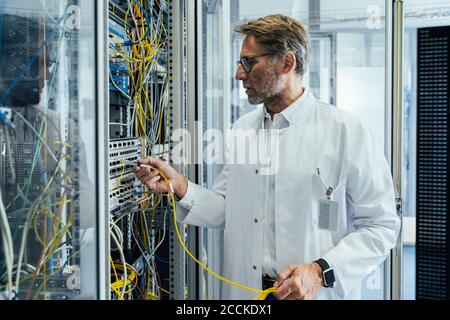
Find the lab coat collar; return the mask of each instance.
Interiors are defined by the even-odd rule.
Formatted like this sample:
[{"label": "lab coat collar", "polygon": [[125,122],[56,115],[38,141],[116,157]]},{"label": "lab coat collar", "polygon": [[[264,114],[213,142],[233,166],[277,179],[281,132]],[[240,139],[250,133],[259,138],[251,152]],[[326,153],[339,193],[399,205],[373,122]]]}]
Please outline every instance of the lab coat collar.
[{"label": "lab coat collar", "polygon": [[[286,120],[290,126],[296,125],[301,123],[305,120],[307,112],[309,111],[314,104],[315,99],[311,91],[306,87],[304,87],[304,91],[301,97],[299,98],[292,104],[280,113]],[[263,119],[270,116],[265,105],[261,106],[261,118]]]}]

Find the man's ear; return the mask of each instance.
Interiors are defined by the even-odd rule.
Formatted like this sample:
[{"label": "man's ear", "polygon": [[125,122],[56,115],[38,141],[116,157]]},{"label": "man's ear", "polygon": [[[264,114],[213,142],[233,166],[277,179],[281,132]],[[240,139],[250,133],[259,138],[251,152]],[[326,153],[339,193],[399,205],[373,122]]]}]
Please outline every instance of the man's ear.
[{"label": "man's ear", "polygon": [[289,51],[284,55],[283,60],[283,72],[287,74],[296,68],[296,58],[293,52]]}]

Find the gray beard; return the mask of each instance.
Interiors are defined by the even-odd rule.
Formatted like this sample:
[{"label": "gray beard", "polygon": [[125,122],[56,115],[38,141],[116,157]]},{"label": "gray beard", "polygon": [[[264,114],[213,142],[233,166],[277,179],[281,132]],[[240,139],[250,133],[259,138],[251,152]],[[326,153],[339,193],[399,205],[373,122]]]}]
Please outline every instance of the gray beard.
[{"label": "gray beard", "polygon": [[250,97],[249,95],[248,100],[251,105],[258,105],[263,103],[265,99],[265,98],[260,96],[256,96]]},{"label": "gray beard", "polygon": [[265,103],[266,100],[279,94],[281,90],[282,86],[282,81],[278,75],[273,72],[273,70],[267,70],[267,72],[263,75],[262,79],[261,88],[257,93],[257,95],[253,96],[248,96],[248,100],[251,105],[256,105],[260,104]]}]

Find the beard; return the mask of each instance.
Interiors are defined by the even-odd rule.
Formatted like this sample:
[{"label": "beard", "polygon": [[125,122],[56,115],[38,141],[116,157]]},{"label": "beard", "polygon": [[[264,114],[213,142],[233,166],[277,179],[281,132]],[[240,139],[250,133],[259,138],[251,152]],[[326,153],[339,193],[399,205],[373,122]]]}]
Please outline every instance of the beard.
[{"label": "beard", "polygon": [[250,104],[255,105],[265,103],[266,100],[275,96],[279,94],[282,88],[282,80],[279,73],[274,68],[270,68],[259,74],[255,76],[253,80],[254,84],[247,92],[248,100]]}]

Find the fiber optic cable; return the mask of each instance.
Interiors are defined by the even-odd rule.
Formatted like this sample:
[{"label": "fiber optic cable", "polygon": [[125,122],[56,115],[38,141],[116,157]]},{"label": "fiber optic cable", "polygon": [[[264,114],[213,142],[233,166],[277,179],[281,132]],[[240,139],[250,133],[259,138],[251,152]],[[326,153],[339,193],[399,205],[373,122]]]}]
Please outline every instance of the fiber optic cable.
[{"label": "fiber optic cable", "polygon": [[181,237],[178,227],[175,198],[173,189],[172,185],[165,175],[162,172],[155,168],[152,169],[158,171],[165,181],[168,187],[173,209],[174,217],[174,223],[177,236],[180,244],[187,254],[201,267],[209,273],[215,277],[226,283],[242,289],[248,291],[254,292],[259,294],[253,299],[258,300],[263,300],[271,293],[276,292],[277,288],[278,287],[274,287],[264,290],[253,288],[243,285],[225,278],[221,276],[206,266],[201,262],[189,251]]}]

